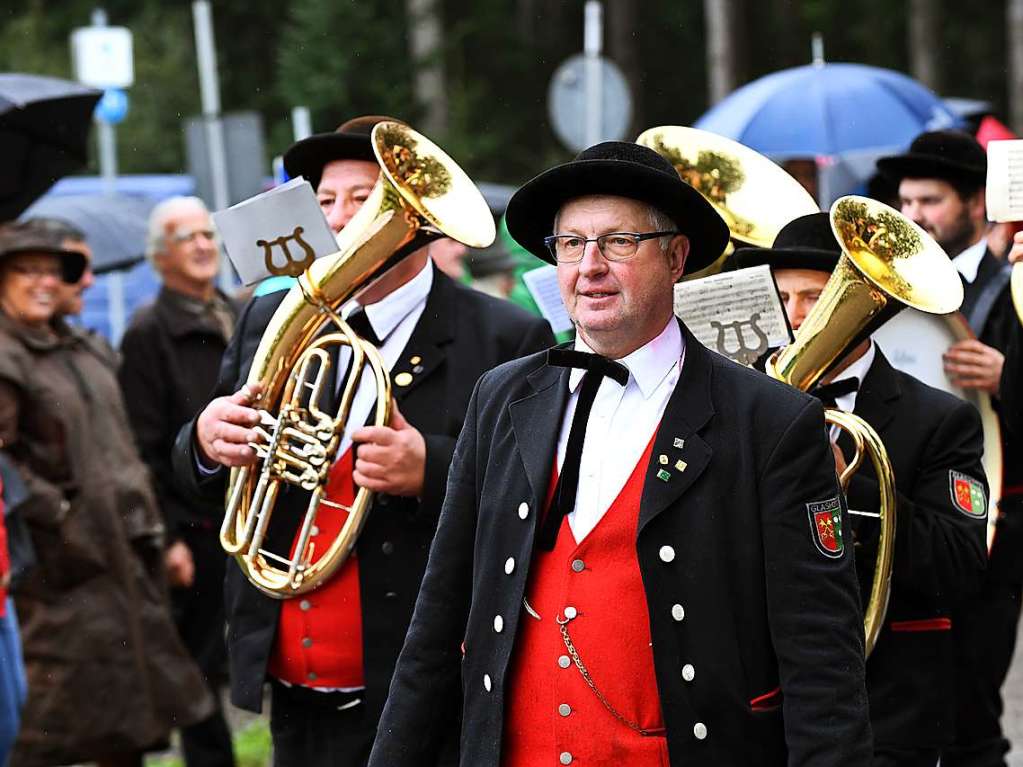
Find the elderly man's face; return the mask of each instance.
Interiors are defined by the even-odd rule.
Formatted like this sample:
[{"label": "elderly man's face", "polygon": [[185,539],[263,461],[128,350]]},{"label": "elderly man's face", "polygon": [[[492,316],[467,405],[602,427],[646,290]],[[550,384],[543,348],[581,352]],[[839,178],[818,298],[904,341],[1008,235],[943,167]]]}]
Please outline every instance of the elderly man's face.
[{"label": "elderly man's face", "polygon": [[362,160],[336,160],[325,164],[316,192],[319,204],[331,228],[335,234],[339,233],[356,214],[371,192],[379,175],[379,167],[376,163]]},{"label": "elderly man's face", "polygon": [[219,267],[219,255],[212,220],[208,213],[199,208],[184,208],[166,221],[164,228],[164,251],[155,256],[156,267],[166,280],[170,276],[193,285],[209,285],[215,280]]},{"label": "elderly man's face", "polygon": [[[673,313],[673,286],[682,273],[688,250],[688,239],[680,234],[671,238],[667,252],[662,249],[663,240],[650,239],[642,242],[634,256],[624,261],[608,261],[601,253],[596,243],[588,243],[580,262],[572,264],[558,263],[557,270],[560,291],[565,305],[581,336],[594,351],[615,358],[625,356],[654,338],[663,330]],[[646,233],[652,231],[649,206],[635,200],[609,196],[591,196],[572,200],[560,210],[557,234],[571,234],[589,239],[613,232]]]},{"label": "elderly man's face", "polygon": [[73,284],[61,283],[58,289],[59,303],[57,314],[61,316],[81,314],[84,302],[83,295],[85,291],[95,283],[95,276],[91,267],[93,258],[91,250],[84,241],[65,240],[61,247],[66,250],[80,252],[86,258],[86,265],[81,277],[78,282]]}]

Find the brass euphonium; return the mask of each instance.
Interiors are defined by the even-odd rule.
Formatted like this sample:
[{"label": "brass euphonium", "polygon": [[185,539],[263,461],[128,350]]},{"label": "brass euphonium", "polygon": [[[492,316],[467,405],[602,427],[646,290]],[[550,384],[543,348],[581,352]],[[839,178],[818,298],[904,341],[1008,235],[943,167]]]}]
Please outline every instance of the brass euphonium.
[{"label": "brass euphonium", "polygon": [[[942,248],[916,224],[891,207],[864,197],[848,196],[835,201],[830,211],[831,227],[844,253],[816,304],[796,333],[795,341],[767,361],[767,374],[804,391],[810,390],[850,352],[899,311],[908,306],[928,313],[946,314],[957,310],[963,299],[963,284]],[[880,486],[880,532],[872,586],[865,614],[865,630],[867,654],[873,649],[887,610],[894,549],[896,496],[893,470],[885,449],[875,430],[862,419],[850,413],[828,409],[825,420],[850,434],[857,451],[841,478],[843,489],[868,453]]]},{"label": "brass euphonium", "polygon": [[[389,374],[375,346],[357,336],[338,314],[341,305],[411,252],[443,235],[473,247],[485,247],[495,239],[495,226],[487,204],[469,177],[437,145],[402,123],[386,121],[376,124],[370,138],[382,173],[366,201],[338,237],[338,253],[314,261],[297,280],[272,317],[255,354],[246,383],[263,387],[253,406],[261,411],[261,442],[254,444],[258,457],[255,466],[231,470],[226,511],[220,534],[222,548],[234,557],[248,579],[263,592],[275,598],[289,598],[313,590],[332,576],[351,553],[370,508],[373,493],[359,487],[352,507],[340,507],[324,497],[329,469],[334,462],[360,377],[367,364],[376,382],[377,398],[371,423],[385,426],[392,410]],[[311,493],[291,556],[285,556],[263,547],[281,484],[298,486]],[[319,406],[322,389],[335,385],[337,371],[332,371],[329,350],[332,345],[351,346],[353,360],[335,413],[324,412]],[[337,538],[316,561],[309,538],[321,506],[329,513],[348,512],[348,516]]]},{"label": "brass euphonium", "polygon": [[[782,227],[798,217],[818,212],[820,208],[809,192],[781,167],[767,157],[740,143],[707,131],[679,126],[658,126],[644,131],[635,142],[658,152],[673,165],[681,178],[705,197],[728,225],[731,240],[746,245],[769,248]],[[697,279],[720,272],[734,248],[730,241],[728,247],[714,263],[702,270],[685,276],[683,280]]]}]

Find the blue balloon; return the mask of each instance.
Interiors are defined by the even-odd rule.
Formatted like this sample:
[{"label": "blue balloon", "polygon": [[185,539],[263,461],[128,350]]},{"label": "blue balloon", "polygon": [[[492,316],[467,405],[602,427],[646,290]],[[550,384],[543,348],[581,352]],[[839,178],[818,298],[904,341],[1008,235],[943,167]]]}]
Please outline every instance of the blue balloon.
[{"label": "blue balloon", "polygon": [[94,114],[100,120],[112,125],[122,122],[128,113],[128,95],[121,89],[112,88],[104,91],[103,95],[96,105]]}]

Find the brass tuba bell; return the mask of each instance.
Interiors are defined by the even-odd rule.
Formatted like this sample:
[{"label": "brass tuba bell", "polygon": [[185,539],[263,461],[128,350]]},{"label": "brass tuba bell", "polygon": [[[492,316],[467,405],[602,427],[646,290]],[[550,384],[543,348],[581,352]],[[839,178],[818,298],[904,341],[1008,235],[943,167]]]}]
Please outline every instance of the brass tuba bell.
[{"label": "brass tuba bell", "polygon": [[[767,364],[767,374],[806,392],[814,387],[840,360],[900,310],[908,306],[930,313],[946,314],[957,310],[963,299],[963,285],[953,265],[941,247],[915,223],[887,205],[864,197],[848,196],[835,201],[830,211],[831,227],[844,253],[815,305],[797,332],[794,343],[782,349]],[[871,653],[882,627],[888,604],[894,550],[896,493],[891,462],[877,433],[866,421],[852,414],[836,410],[826,410],[826,421],[849,433],[856,447],[854,458],[840,478],[843,488],[868,454],[872,462],[880,487],[880,534],[870,597],[865,612],[866,652]]]},{"label": "brass tuba bell", "polygon": [[[234,556],[247,578],[261,591],[275,598],[293,597],[317,588],[333,575],[352,551],[371,506],[372,492],[360,487],[351,507],[340,507],[324,497],[329,469],[334,463],[360,377],[367,364],[376,382],[377,398],[371,423],[384,426],[390,417],[391,393],[389,374],[375,346],[357,336],[338,314],[341,305],[407,255],[436,238],[446,236],[472,247],[485,247],[495,240],[494,221],[484,198],[463,170],[430,140],[400,122],[384,121],[373,127],[371,140],[381,173],[367,200],[338,237],[338,253],[313,261],[286,296],[270,320],[253,359],[247,382],[264,387],[254,406],[261,411],[261,442],[253,444],[259,458],[254,466],[231,470],[220,540],[225,551]],[[288,484],[311,492],[290,557],[263,547],[279,492]],[[337,380],[328,349],[335,345],[350,346],[353,360],[335,413],[322,411],[318,394]],[[329,513],[348,512],[340,533],[321,556],[316,557],[309,539],[320,508]]]},{"label": "brass tuba bell", "polygon": [[[679,126],[658,126],[644,131],[635,142],[658,152],[673,165],[681,178],[705,197],[728,225],[731,240],[747,245],[769,248],[780,230],[791,221],[801,216],[819,212],[819,205],[800,183],[769,158],[740,143],[707,131]],[[730,244],[714,263],[702,270],[685,276],[685,280],[696,279],[720,272],[734,248]]]}]

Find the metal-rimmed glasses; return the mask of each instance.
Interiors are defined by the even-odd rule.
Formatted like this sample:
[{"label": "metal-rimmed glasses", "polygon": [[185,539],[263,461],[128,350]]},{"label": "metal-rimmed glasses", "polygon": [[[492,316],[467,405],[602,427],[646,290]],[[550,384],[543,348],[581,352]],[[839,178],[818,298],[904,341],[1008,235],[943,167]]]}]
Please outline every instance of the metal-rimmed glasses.
[{"label": "metal-rimmed glasses", "polygon": [[582,258],[588,243],[595,241],[601,254],[607,261],[623,261],[635,256],[641,243],[646,240],[680,234],[675,229],[644,233],[628,232],[613,232],[604,234],[594,238],[586,238],[576,235],[552,235],[544,238],[544,243],[557,262],[567,264],[578,263]]}]

